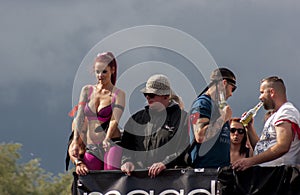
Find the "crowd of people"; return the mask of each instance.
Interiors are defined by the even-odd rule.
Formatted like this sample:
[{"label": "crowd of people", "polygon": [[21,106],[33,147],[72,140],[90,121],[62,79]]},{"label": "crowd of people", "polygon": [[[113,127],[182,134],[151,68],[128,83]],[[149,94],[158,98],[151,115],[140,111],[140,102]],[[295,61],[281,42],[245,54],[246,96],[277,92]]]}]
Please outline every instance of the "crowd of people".
[{"label": "crowd of people", "polygon": [[117,78],[117,61],[111,52],[97,54],[93,64],[93,72],[98,83],[84,86],[81,91],[79,102],[69,114],[74,117],[68,151],[68,155],[75,166],[76,174],[85,175],[91,170],[120,170],[129,175],[135,170],[147,168],[149,177],[155,177],[165,169],[182,167],[201,168],[215,168],[229,166],[238,171],[242,171],[254,165],[265,166],[296,165],[300,163],[300,115],[298,110],[287,100],[285,84],[281,78],[274,76],[262,79],[260,85],[260,94],[259,99],[267,111],[265,117],[265,124],[260,138],[255,131],[253,118],[247,125],[241,123],[241,118],[232,116],[232,109],[227,102],[237,87],[237,79],[233,72],[227,68],[217,68],[210,75],[210,83],[196,98],[187,112],[182,99],[173,91],[168,77],[162,74],[154,74],[147,80],[146,85],[141,91],[147,102],[147,106],[134,114],[129,118],[121,132],[119,128],[119,121],[122,116],[125,105],[125,92],[115,86]]}]

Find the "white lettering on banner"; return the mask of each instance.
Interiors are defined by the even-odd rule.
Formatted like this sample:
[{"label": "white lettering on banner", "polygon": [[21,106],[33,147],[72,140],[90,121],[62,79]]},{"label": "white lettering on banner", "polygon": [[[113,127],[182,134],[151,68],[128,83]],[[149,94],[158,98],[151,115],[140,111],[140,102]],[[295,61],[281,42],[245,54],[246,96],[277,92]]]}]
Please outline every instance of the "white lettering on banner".
[{"label": "white lettering on banner", "polygon": [[[205,194],[208,195],[216,195],[215,187],[216,183],[216,181],[215,180],[211,180],[211,192],[205,189],[195,189],[187,193],[187,195]],[[185,195],[185,193],[184,189],[180,189],[179,191],[172,189],[168,189],[159,193],[159,195],[167,195],[171,194],[178,195]],[[129,192],[128,191],[127,195],[138,195],[136,194],[143,195],[153,195],[155,194],[154,190],[150,190],[149,193],[147,191],[143,190],[133,190]],[[122,194],[118,191],[116,190],[111,190],[104,194],[107,195],[120,195]],[[86,192],[82,194],[85,195],[103,195],[102,193],[98,192],[92,192],[88,194]]]},{"label": "white lettering on banner", "polygon": [[211,180],[211,195],[215,195],[215,190],[213,189],[216,189],[216,181],[215,180]]},{"label": "white lettering on banner", "polygon": [[188,195],[192,195],[200,193],[202,194],[203,193],[209,195],[210,195],[212,194],[208,191],[204,189],[196,189],[188,193]]},{"label": "white lettering on banner", "polygon": [[145,192],[147,191],[141,190],[134,190],[130,192],[126,195],[142,194],[145,195],[154,195],[154,191],[152,190],[151,189],[149,193]]},{"label": "white lettering on banner", "polygon": [[[120,195],[122,194],[116,190],[112,190],[108,192],[104,195]],[[103,195],[102,193],[98,192],[92,192],[88,194],[86,192],[82,194],[85,195]]]},{"label": "white lettering on banner", "polygon": [[121,195],[121,193],[116,190],[113,190],[108,192],[104,195]]},{"label": "white lettering on banner", "polygon": [[165,190],[158,195],[166,195],[170,194],[179,195],[184,195],[184,190],[181,189],[179,193],[178,191],[171,189],[167,190]]}]

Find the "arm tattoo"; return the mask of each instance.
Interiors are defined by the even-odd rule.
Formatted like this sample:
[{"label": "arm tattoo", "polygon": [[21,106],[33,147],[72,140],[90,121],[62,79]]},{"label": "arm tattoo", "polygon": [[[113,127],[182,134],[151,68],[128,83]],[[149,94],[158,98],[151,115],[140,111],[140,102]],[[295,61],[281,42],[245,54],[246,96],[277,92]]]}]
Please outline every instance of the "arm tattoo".
[{"label": "arm tattoo", "polygon": [[124,111],[124,107],[123,106],[118,104],[114,104],[113,108],[114,106],[114,108],[118,108],[122,110],[123,111]]},{"label": "arm tattoo", "polygon": [[209,125],[206,132],[205,139],[207,140],[213,137],[219,133],[224,124],[224,121],[221,117],[217,119],[213,124]]},{"label": "arm tattoo", "polygon": [[74,119],[75,124],[74,135],[74,139],[77,141],[79,137],[79,133],[82,131],[84,124],[85,120],[84,109],[83,109],[85,104],[79,104],[82,102],[87,103],[88,96],[88,92],[89,86],[88,88],[87,86],[82,89],[79,100],[78,109],[76,117]]}]

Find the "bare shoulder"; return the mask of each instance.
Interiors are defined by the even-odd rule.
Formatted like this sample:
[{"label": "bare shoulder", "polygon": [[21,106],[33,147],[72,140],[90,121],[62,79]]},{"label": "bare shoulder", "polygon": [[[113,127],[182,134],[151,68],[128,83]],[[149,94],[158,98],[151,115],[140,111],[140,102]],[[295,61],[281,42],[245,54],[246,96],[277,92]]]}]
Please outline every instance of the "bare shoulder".
[{"label": "bare shoulder", "polygon": [[125,96],[126,96],[124,91],[118,88],[113,89],[116,91],[114,92],[118,91],[116,97],[116,104],[118,104],[124,107],[125,105]]},{"label": "bare shoulder", "polygon": [[[115,90],[115,92],[117,92],[117,96],[121,98],[125,98],[125,92],[123,90],[119,88],[115,88],[114,90]],[[118,91],[118,92],[117,91]]]},{"label": "bare shoulder", "polygon": [[81,92],[85,92],[85,93],[89,91],[89,90],[95,86],[92,85],[86,85],[82,87]]},{"label": "bare shoulder", "polygon": [[89,84],[82,87],[83,90],[87,90],[91,88],[94,88],[94,85],[91,85]]}]

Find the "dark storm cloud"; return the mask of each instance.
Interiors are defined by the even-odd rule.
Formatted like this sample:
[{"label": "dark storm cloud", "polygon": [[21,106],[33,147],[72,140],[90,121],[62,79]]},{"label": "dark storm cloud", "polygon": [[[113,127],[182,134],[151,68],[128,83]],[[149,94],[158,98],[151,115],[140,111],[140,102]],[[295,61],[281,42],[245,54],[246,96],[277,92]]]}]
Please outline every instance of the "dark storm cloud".
[{"label": "dark storm cloud", "polygon": [[[300,2],[291,0],[285,1],[274,0],[252,1],[213,1],[209,0],[201,1],[182,1],[178,0],[166,1],[98,1],[13,1],[1,2],[0,11],[0,24],[1,28],[0,41],[0,57],[1,61],[0,84],[1,134],[1,140],[6,142],[15,141],[23,143],[24,147],[24,155],[32,154],[36,157],[41,158],[43,167],[53,172],[62,172],[64,167],[65,146],[71,119],[66,115],[71,108],[73,80],[79,65],[86,54],[93,46],[107,36],[120,30],[139,25],[153,24],[170,26],[188,33],[200,41],[209,51],[220,66],[227,66],[236,73],[238,82],[238,89],[229,102],[233,106],[234,115],[238,116],[257,102],[259,82],[264,76],[277,75],[284,79],[287,86],[289,99],[300,109],[299,97],[298,76],[300,69],[300,42],[299,38],[300,28],[296,21],[300,16]],[[165,61],[159,54],[149,53],[139,56],[140,60],[156,58]],[[128,60],[128,63],[138,63],[138,60]],[[177,64],[171,60],[166,61],[171,64]],[[205,86],[199,86],[197,90],[201,89]],[[186,65],[183,59],[182,64]]]}]

